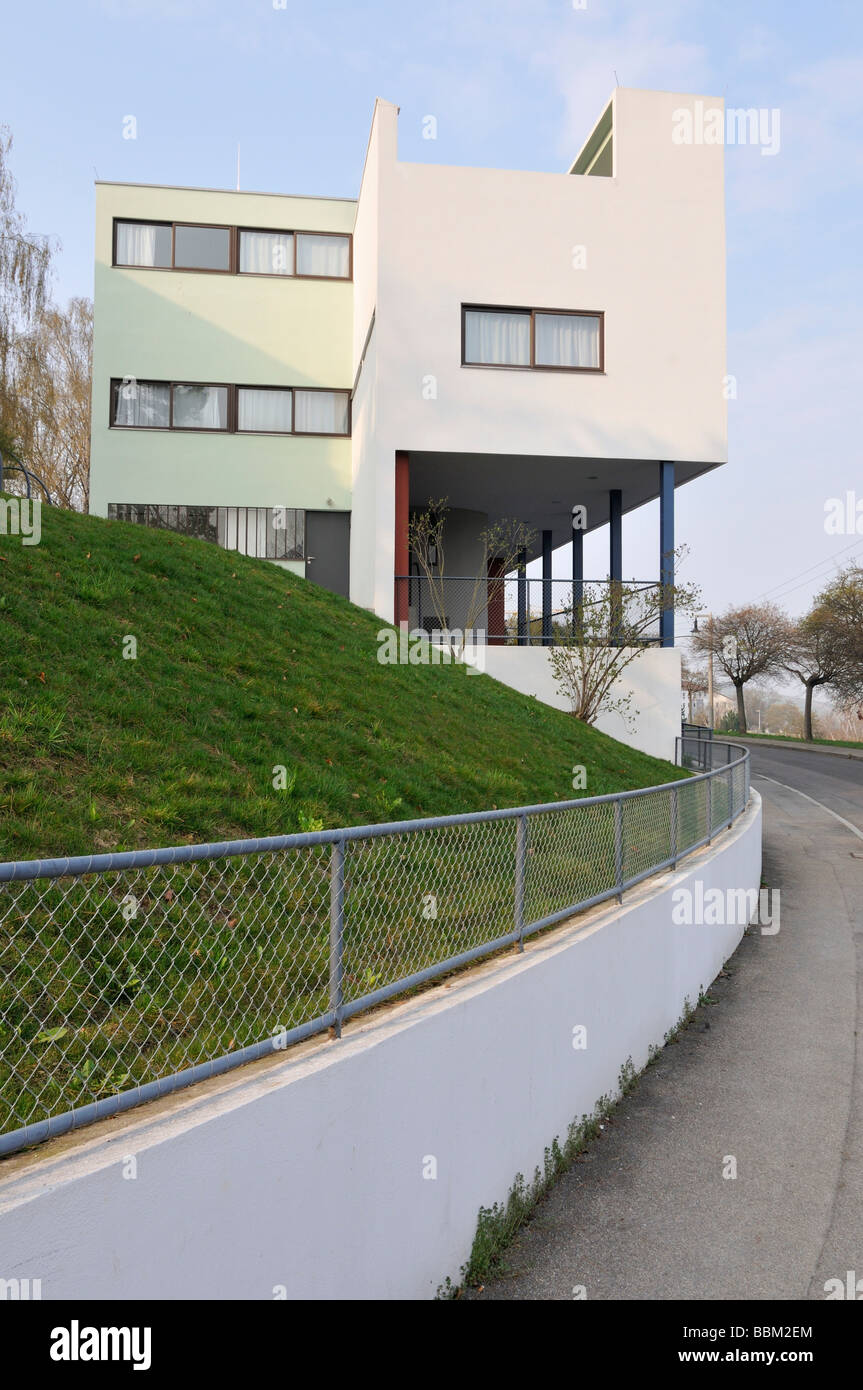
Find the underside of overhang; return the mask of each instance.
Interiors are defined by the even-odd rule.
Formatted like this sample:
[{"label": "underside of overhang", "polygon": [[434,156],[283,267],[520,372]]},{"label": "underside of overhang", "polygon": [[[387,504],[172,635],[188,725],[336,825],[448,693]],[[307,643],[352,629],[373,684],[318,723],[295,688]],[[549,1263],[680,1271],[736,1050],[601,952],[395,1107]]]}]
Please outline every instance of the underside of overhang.
[{"label": "underside of overhang", "polygon": [[[623,513],[630,512],[659,497],[660,463],[655,460],[619,460],[553,456],[464,454],[452,452],[409,452],[410,509],[422,509],[430,500],[445,498],[449,507],[486,513],[490,523],[504,519],[518,519],[539,533],[531,555],[540,553],[540,532],[550,530],[553,548],[567,543],[572,536],[572,508],[580,504],[587,509],[586,533],[609,522],[609,491],[621,490]],[[721,465],[717,463],[675,461],[675,485],[679,486]]]}]

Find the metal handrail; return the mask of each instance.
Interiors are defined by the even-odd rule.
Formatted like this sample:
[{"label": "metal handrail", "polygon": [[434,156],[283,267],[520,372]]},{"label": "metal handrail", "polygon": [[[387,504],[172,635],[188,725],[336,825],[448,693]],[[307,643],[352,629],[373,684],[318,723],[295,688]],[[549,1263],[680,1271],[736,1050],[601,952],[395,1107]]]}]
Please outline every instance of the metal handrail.
[{"label": "metal handrail", "polygon": [[[0,884],[41,879],[48,880],[228,858],[266,852],[284,853],[329,845],[329,1007],[325,1012],[280,1032],[278,1045],[271,1036],[217,1057],[37,1121],[0,1136],[0,1154],[9,1153],[219,1074],[330,1029],[338,1037],[346,1020],[400,994],[512,945],[522,950],[526,938],[614,897],[622,902],[624,893],[663,869],[671,868],[706,844],[744,812],[749,801],[749,750],[739,745],[712,742],[699,745],[698,756],[717,760],[724,753],[721,765],[669,783],[591,797],[469,813],[251,839],[0,864]],[[501,934],[344,1002],[345,917],[350,881],[347,848],[351,843],[508,820],[515,822],[516,831],[512,871],[512,926]],[[614,806],[614,883],[598,874],[601,890],[525,922],[526,885],[535,861],[528,850],[530,822],[541,815],[583,815],[590,807]],[[626,873],[626,806],[652,796],[668,799],[668,836],[657,858],[634,873]],[[706,790],[704,815],[696,814],[694,838],[682,841],[681,794],[703,783]],[[727,798],[720,822],[715,823],[713,787],[716,779],[726,779]],[[675,756],[682,760],[689,755],[684,738],[676,740]],[[568,821],[558,833],[563,843],[569,830]],[[705,820],[706,834],[697,833]],[[742,782],[734,771],[742,768]]]},{"label": "metal handrail", "polygon": [[31,480],[41,487],[47,503],[53,505],[50,493],[42,478],[18,459],[11,455],[5,462],[1,451],[0,454],[0,493],[3,489],[3,479],[4,471],[8,472],[15,470],[20,471],[24,476],[27,499],[32,499]]}]

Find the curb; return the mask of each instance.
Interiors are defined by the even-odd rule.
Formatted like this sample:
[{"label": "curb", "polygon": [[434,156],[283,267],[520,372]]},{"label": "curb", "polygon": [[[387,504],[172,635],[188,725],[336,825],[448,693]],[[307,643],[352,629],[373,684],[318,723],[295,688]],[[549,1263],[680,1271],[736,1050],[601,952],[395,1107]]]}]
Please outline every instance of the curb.
[{"label": "curb", "polygon": [[790,741],[755,738],[735,734],[734,738],[752,748],[764,747],[769,748],[794,749],[825,754],[829,756],[844,757],[854,760],[863,760],[863,749],[858,750],[842,747],[831,748],[822,744],[817,744],[800,741]]}]

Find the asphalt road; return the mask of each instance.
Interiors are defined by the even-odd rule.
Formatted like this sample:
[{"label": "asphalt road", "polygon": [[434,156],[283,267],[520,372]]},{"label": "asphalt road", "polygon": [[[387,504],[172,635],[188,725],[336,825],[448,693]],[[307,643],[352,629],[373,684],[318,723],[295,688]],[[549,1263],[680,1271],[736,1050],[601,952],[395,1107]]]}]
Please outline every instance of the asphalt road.
[{"label": "asphalt road", "polygon": [[[690,1026],[647,1071],[588,1152],[561,1179],[508,1251],[508,1275],[468,1297],[496,1300],[571,1300],[575,1286],[583,1285],[588,1299],[825,1299],[825,1282],[854,1270],[863,1279],[863,1074],[860,1029],[863,952],[863,763],[859,760],[761,746],[751,748],[754,784],[763,796],[765,835],[764,881],[781,890],[780,931],[773,936],[750,929]],[[856,833],[806,797],[812,798],[858,828]],[[723,1178],[730,1156],[736,1158],[737,1178]]]}]

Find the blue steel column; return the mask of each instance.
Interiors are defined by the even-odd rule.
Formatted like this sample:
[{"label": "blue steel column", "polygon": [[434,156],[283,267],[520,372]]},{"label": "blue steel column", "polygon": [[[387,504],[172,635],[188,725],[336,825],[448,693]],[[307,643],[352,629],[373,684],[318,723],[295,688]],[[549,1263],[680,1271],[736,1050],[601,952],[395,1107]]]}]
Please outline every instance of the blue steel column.
[{"label": "blue steel column", "polygon": [[[660,462],[660,581],[663,586],[672,586],[674,581],[674,475],[675,471],[673,462]],[[674,609],[672,600],[668,605],[663,607],[660,618],[660,638],[662,647],[674,647]]]},{"label": "blue steel column", "polygon": [[[609,523],[610,527],[609,548],[609,572],[612,586],[622,584],[622,490],[613,488],[609,493]],[[612,591],[612,604],[611,609],[612,629],[611,640],[613,645],[619,645],[620,641],[618,624],[615,620],[616,608]]]},{"label": "blue steel column", "polygon": [[526,548],[522,547],[519,551],[517,567],[517,634],[519,646],[528,644],[527,625],[527,590],[526,571],[527,555]]},{"label": "blue steel column", "polygon": [[572,538],[572,633],[576,636],[580,621],[583,598],[583,530],[574,528]]},{"label": "blue steel column", "polygon": [[551,618],[552,604],[551,600],[552,594],[551,576],[552,572],[552,531],[543,529],[542,537],[542,645],[552,645],[552,623]]}]

